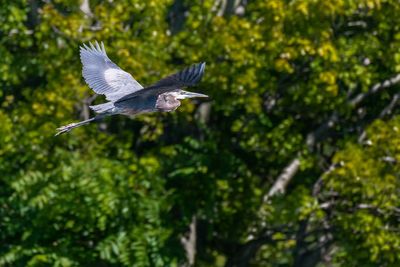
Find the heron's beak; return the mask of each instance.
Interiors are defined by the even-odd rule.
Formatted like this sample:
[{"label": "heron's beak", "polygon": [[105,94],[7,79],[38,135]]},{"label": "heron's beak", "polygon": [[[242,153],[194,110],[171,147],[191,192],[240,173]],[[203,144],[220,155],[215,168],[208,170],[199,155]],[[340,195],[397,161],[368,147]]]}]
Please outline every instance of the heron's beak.
[{"label": "heron's beak", "polygon": [[180,95],[176,98],[178,99],[195,98],[199,97],[208,98],[208,96],[204,94],[197,93],[185,91],[182,91]]}]

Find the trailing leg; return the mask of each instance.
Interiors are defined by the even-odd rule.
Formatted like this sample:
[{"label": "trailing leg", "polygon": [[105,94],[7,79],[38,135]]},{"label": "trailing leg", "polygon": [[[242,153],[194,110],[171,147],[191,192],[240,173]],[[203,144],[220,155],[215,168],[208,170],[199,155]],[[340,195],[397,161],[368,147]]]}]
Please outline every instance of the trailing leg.
[{"label": "trailing leg", "polygon": [[57,136],[64,133],[68,132],[73,129],[90,123],[94,121],[100,120],[104,118],[106,116],[102,115],[97,115],[99,116],[96,116],[87,120],[81,121],[82,122],[73,123],[57,128],[57,130],[58,132],[54,135]]}]

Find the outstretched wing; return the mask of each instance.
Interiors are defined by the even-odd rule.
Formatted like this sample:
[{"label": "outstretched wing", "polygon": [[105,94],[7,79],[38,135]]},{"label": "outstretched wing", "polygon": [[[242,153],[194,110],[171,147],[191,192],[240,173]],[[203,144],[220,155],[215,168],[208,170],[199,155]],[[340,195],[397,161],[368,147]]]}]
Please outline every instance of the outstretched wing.
[{"label": "outstretched wing", "polygon": [[205,62],[203,62],[198,64],[194,64],[187,68],[181,71],[166,77],[162,79],[150,87],[167,88],[171,88],[171,90],[179,89],[183,87],[192,86],[198,83],[202,77],[204,73],[205,67]]},{"label": "outstretched wing", "polygon": [[90,47],[84,44],[80,49],[80,55],[83,66],[83,76],[86,82],[95,93],[105,95],[107,100],[111,101],[115,101],[126,95],[142,89],[143,88],[131,75],[120,68],[107,57],[103,42],[100,46],[96,40],[95,45],[89,43]]},{"label": "outstretched wing", "polygon": [[144,97],[152,95],[156,95],[157,96],[163,93],[183,88],[183,87],[192,86],[198,83],[201,79],[204,73],[206,62],[201,62],[203,63],[195,64],[181,71],[166,77],[154,84],[141,90],[139,90],[123,97],[115,103],[120,103],[138,96]]}]

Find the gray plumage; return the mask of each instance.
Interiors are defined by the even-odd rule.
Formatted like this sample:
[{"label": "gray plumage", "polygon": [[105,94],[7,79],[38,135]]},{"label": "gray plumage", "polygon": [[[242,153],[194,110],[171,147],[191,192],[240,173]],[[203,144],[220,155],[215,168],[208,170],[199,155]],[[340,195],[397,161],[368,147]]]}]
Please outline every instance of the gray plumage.
[{"label": "gray plumage", "polygon": [[118,114],[131,115],[135,115],[150,112],[168,112],[177,109],[180,105],[180,99],[199,97],[209,97],[202,94],[189,92],[182,90],[182,88],[195,85],[200,81],[204,73],[205,67],[205,63],[195,64],[179,72],[164,78],[152,85],[145,88],[134,79],[131,75],[120,68],[110,60],[106,53],[103,43],[95,42],[95,46],[90,42],[88,47],[85,43],[80,49],[80,55],[83,66],[82,74],[86,82],[95,93],[104,95],[109,102],[103,103],[98,105],[88,106],[99,115],[87,120],[60,127],[56,135],[68,132],[72,129],[103,118],[107,116]]}]

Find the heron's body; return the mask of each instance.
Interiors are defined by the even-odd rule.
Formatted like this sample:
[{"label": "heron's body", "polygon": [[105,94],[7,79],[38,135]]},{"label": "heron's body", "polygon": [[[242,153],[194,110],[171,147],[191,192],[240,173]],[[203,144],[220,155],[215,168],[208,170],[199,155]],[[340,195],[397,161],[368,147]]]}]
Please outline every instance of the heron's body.
[{"label": "heron's body", "polygon": [[119,114],[126,115],[135,115],[152,112],[168,112],[176,110],[181,104],[179,100],[187,98],[198,97],[207,97],[206,95],[184,91],[182,89],[183,87],[192,86],[199,82],[204,72],[205,67],[205,63],[196,64],[179,72],[162,79],[156,83],[148,87],[144,88],[128,73],[122,70],[108,58],[102,42],[100,46],[96,41],[95,46],[90,43],[90,47],[84,45],[80,51],[81,59],[83,66],[83,76],[88,84],[96,93],[105,95],[108,102],[89,107],[99,115],[87,120],[63,126],[57,129],[58,131],[57,135],[67,132],[74,128],[84,125],[103,118],[107,116]]}]

